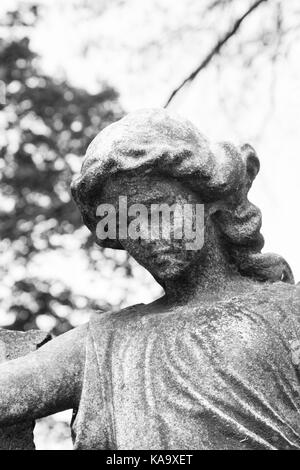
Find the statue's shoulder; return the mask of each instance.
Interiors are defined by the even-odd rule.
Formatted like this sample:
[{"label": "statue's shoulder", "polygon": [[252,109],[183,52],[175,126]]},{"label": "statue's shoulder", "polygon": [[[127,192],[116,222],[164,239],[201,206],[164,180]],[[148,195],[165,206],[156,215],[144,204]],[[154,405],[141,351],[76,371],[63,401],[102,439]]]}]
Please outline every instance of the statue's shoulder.
[{"label": "statue's shoulder", "polygon": [[98,311],[91,316],[89,323],[91,326],[98,325],[103,327],[106,325],[110,326],[111,325],[122,324],[128,322],[133,319],[143,314],[146,309],[146,305],[141,303],[126,307],[122,309],[114,310],[102,311]]},{"label": "statue's shoulder", "polygon": [[300,332],[300,284],[290,284],[282,282],[277,282],[273,283],[258,283],[254,289],[242,294],[238,295],[227,302],[221,303],[220,309],[223,305],[224,310],[244,312],[247,317],[249,311],[255,317],[267,322],[271,325],[283,326],[285,324],[297,320],[297,324]]},{"label": "statue's shoulder", "polygon": [[263,306],[263,308],[277,309],[297,307],[300,308],[300,283],[296,284],[292,284],[281,282],[276,282],[272,283],[268,282],[257,283],[254,289],[249,290],[249,292],[244,293],[235,297],[236,302],[238,303],[247,305],[248,307],[259,308],[259,306]]},{"label": "statue's shoulder", "polygon": [[247,317],[250,311],[254,316],[272,320],[273,324],[282,322],[286,317],[298,315],[300,320],[300,284],[294,285],[281,282],[275,283],[257,283],[254,289],[234,295],[229,295],[224,299],[210,299],[210,301],[197,303],[193,305],[175,307],[171,309],[156,311],[147,304],[138,304],[115,311],[100,312],[93,315],[90,320],[90,330],[99,337],[108,334],[121,332],[123,337],[126,332],[151,329],[156,327],[160,330],[185,323],[201,323],[205,318],[212,322],[219,322],[224,315],[234,318],[235,314]]},{"label": "statue's shoulder", "polygon": [[273,304],[283,305],[300,306],[300,283],[296,284],[292,284],[281,282],[276,282],[274,283],[269,283],[265,285],[262,285],[259,291],[259,300],[261,299],[265,301],[268,300]]}]

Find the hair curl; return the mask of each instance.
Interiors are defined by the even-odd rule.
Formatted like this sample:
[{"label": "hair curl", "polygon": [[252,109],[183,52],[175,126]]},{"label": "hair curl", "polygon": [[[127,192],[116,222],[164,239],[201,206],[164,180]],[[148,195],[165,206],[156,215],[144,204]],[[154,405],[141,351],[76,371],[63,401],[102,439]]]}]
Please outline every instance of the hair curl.
[{"label": "hair curl", "polygon": [[[281,281],[293,283],[293,274],[287,262],[278,255],[260,253],[265,243],[260,231],[261,227],[261,211],[248,201],[247,194],[259,170],[259,160],[253,148],[247,144],[238,148],[227,142],[212,144],[205,138],[191,122],[171,115],[163,109],[147,109],[134,112],[101,131],[88,147],[80,175],[74,179],[71,186],[72,194],[82,214],[83,221],[93,233],[97,224],[95,204],[101,201],[102,190],[108,178],[121,173],[132,175],[158,174],[174,178],[186,185],[199,194],[204,203],[214,203],[215,213],[211,216],[218,226],[230,258],[241,274],[263,281]],[[106,247],[123,249],[118,240],[106,240],[97,243]]]}]

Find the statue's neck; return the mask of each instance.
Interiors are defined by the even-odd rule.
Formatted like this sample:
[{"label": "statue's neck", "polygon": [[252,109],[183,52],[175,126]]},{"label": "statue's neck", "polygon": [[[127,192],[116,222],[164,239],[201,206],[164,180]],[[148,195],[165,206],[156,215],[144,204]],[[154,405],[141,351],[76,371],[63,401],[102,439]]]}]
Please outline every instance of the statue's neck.
[{"label": "statue's neck", "polygon": [[245,286],[249,284],[249,280],[242,278],[235,268],[229,262],[227,253],[222,248],[215,237],[212,236],[211,240],[207,243],[205,249],[199,254],[199,258],[180,276],[173,279],[165,280],[162,284],[165,291],[165,295],[162,300],[167,306],[192,304],[200,302],[218,300],[226,296],[231,292],[238,291]]}]

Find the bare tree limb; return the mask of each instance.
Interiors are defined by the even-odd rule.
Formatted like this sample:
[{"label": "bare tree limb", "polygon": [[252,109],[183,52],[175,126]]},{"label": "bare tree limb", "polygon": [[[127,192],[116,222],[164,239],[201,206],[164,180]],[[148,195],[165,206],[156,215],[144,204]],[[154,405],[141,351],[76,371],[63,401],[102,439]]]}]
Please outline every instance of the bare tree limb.
[{"label": "bare tree limb", "polygon": [[235,0],[214,0],[209,6],[208,4],[207,10],[210,11],[214,10],[214,9],[219,7],[224,8],[229,4],[233,2]]},{"label": "bare tree limb", "polygon": [[186,78],[182,82],[177,88],[175,88],[169,97],[164,107],[166,108],[174,98],[177,93],[189,82],[195,79],[195,78],[199,73],[202,70],[211,62],[215,55],[219,54],[221,50],[231,37],[234,36],[246,18],[263,3],[269,0],[257,0],[241,17],[236,20],[230,30],[223,36],[206,56],[197,68]]}]

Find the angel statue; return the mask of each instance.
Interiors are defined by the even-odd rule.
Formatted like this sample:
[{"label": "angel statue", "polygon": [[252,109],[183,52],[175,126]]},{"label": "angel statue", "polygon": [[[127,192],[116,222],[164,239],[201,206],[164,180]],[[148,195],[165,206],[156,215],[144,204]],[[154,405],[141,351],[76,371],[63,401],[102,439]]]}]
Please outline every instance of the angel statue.
[{"label": "angel statue", "polygon": [[[164,290],[164,296],[151,303],[134,305],[116,312],[94,313],[88,323],[60,336],[26,356],[0,364],[0,426],[42,417],[70,408],[74,410],[71,426],[75,449],[210,449],[300,449],[300,296],[289,265],[278,255],[261,253],[264,243],[261,233],[261,212],[246,198],[259,169],[259,160],[253,148],[248,144],[238,147],[228,142],[212,143],[190,122],[161,109],[147,109],[133,112],[101,131],[88,147],[81,171],[72,184],[72,194],[86,224],[100,246],[125,250],[152,275]],[[170,236],[166,236],[161,216],[151,217],[162,206],[176,210],[170,215]],[[180,213],[190,230],[178,230],[183,220]],[[196,245],[194,234],[198,231],[200,235]],[[107,231],[103,230],[103,220],[107,222]],[[120,203],[126,201],[126,212]],[[138,211],[143,217],[133,217]]]}]

